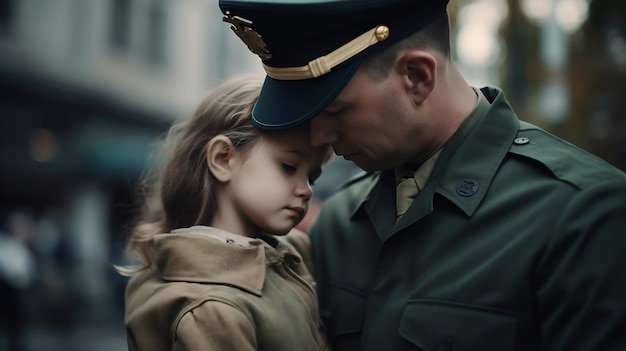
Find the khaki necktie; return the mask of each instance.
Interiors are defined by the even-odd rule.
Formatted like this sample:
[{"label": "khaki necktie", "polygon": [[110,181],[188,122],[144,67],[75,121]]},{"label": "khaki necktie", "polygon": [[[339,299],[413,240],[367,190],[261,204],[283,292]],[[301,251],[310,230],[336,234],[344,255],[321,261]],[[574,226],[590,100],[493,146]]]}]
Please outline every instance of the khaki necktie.
[{"label": "khaki necktie", "polygon": [[403,176],[399,181],[396,188],[396,205],[397,219],[404,215],[411,204],[417,195],[419,190],[416,180],[414,176],[414,172],[406,172]]},{"label": "khaki necktie", "polygon": [[[402,174],[402,177],[400,178],[396,187],[396,202],[397,220],[399,220],[405,213],[417,195],[424,187],[429,177],[432,172],[438,158],[441,153],[442,148],[435,153],[419,167],[415,165],[407,165],[396,169],[396,175]],[[417,169],[414,171],[410,171],[410,169]]]}]

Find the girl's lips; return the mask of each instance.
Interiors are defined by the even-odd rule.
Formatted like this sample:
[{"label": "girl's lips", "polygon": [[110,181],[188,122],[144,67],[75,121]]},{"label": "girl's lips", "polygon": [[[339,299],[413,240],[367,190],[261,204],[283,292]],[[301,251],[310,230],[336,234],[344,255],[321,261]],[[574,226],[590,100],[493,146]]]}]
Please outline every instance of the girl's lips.
[{"label": "girl's lips", "polygon": [[304,209],[299,207],[288,207],[287,210],[295,217],[302,218],[304,215]]}]

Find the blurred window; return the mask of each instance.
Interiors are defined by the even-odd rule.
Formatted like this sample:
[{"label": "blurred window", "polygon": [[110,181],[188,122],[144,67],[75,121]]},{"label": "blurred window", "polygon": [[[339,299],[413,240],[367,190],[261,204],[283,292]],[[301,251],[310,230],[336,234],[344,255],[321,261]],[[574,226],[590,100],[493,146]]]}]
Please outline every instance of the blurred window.
[{"label": "blurred window", "polygon": [[114,49],[122,51],[127,51],[130,49],[131,39],[130,41],[131,28],[130,24],[131,16],[131,0],[113,0],[111,29],[110,36],[110,43]]},{"label": "blurred window", "polygon": [[167,27],[166,4],[165,0],[154,0],[149,4],[148,15],[148,20],[146,53],[149,61],[156,64],[162,64],[166,62],[166,49]]},{"label": "blurred window", "polygon": [[14,2],[13,0],[0,0],[0,35],[8,34],[10,27],[12,19],[13,12]]},{"label": "blurred window", "polygon": [[167,49],[166,45],[168,36],[167,19],[168,19],[167,6],[169,2],[165,0],[153,0],[138,2],[131,0],[112,0],[112,10],[110,36],[110,44],[115,52],[144,61],[151,65],[160,66],[167,62]]}]

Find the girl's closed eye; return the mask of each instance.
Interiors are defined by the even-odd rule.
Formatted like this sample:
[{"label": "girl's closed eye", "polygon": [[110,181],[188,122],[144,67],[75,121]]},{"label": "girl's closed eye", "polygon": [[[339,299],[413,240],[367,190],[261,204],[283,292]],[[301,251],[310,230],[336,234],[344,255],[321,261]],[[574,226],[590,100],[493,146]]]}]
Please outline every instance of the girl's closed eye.
[{"label": "girl's closed eye", "polygon": [[281,163],[282,169],[288,174],[292,174],[296,172],[296,167],[290,164],[285,163]]}]

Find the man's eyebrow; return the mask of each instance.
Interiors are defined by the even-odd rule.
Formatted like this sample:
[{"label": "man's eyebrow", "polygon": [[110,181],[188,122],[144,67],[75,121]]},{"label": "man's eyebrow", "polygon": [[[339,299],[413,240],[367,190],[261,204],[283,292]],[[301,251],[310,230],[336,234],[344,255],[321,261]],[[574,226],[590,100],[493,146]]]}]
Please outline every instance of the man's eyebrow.
[{"label": "man's eyebrow", "polygon": [[340,100],[341,99],[335,99],[334,101],[327,105],[324,109],[325,110],[330,109],[334,109],[346,107],[348,104],[349,106],[348,102]]}]

